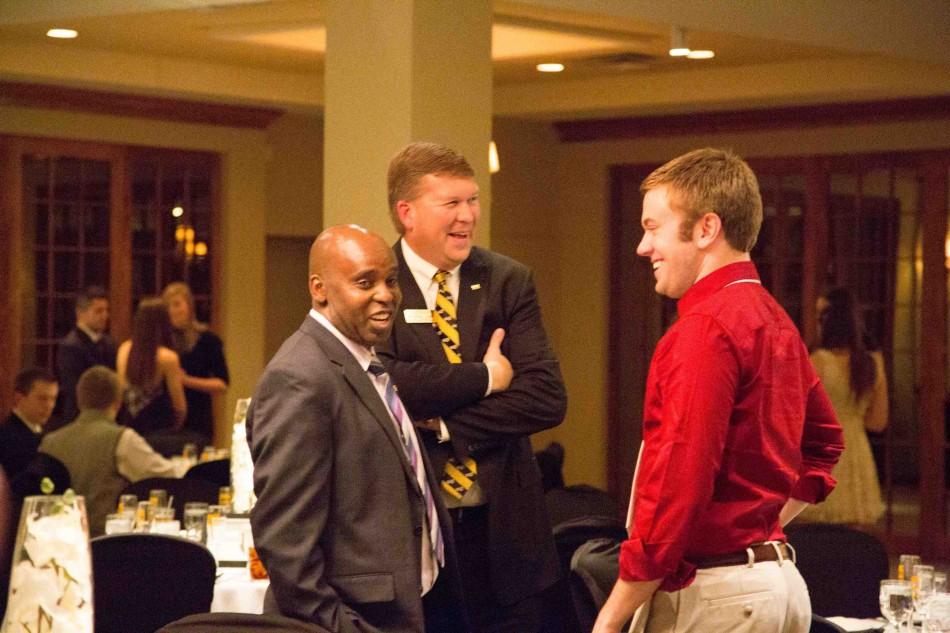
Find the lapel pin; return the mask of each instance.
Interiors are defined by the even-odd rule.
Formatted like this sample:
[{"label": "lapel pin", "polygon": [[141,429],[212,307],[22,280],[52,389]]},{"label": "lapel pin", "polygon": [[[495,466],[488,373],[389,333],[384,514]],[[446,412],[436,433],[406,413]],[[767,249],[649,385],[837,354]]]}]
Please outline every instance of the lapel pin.
[{"label": "lapel pin", "polygon": [[472,284],[470,287],[471,290],[478,290],[481,288],[481,284],[475,283],[477,284]]}]

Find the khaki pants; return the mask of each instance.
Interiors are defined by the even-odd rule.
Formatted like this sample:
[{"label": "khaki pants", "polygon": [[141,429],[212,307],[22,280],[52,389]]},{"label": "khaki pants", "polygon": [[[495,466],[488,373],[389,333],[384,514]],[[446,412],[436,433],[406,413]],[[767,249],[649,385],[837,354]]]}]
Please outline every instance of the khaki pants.
[{"label": "khaki pants", "polygon": [[808,633],[811,622],[811,607],[806,585],[793,562],[785,560],[698,570],[694,581],[690,586],[672,593],[659,591],[635,615],[630,633]]}]

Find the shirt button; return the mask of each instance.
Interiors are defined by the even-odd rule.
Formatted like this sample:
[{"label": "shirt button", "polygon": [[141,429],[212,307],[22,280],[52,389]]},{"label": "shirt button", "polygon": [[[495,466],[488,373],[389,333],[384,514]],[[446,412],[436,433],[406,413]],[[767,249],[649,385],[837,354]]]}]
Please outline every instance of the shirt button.
[{"label": "shirt button", "polygon": [[754,612],[754,607],[750,604],[746,604],[743,609],[744,615],[747,617],[751,616]]}]

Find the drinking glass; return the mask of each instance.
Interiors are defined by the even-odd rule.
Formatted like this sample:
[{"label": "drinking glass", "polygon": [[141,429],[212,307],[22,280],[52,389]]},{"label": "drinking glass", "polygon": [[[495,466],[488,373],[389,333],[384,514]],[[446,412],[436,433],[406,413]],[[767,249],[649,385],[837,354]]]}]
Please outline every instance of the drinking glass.
[{"label": "drinking glass", "polygon": [[152,507],[149,501],[139,501],[136,507],[135,524],[135,530],[138,532],[148,532],[152,517]]},{"label": "drinking glass", "polygon": [[927,612],[923,620],[925,626],[924,630],[930,633],[950,633],[950,594],[942,593],[935,593],[929,602]]},{"label": "drinking glass", "polygon": [[168,505],[168,491],[161,489],[154,489],[149,491],[149,503],[154,507],[163,507]]},{"label": "drinking glass", "polygon": [[190,463],[197,463],[198,459],[198,449],[196,444],[192,443],[185,443],[182,449],[182,457]]},{"label": "drinking glass", "polygon": [[947,575],[945,572],[935,571],[934,574],[934,593],[946,593],[948,588],[947,581]]},{"label": "drinking glass", "polygon": [[180,522],[174,518],[174,507],[169,507],[161,506],[152,509],[153,516],[150,528],[150,532],[155,533],[177,535],[180,529]]},{"label": "drinking glass", "polygon": [[920,556],[914,555],[901,555],[899,559],[898,572],[898,580],[910,580],[911,575],[914,565],[918,565],[922,563]]},{"label": "drinking glass", "polygon": [[186,538],[204,544],[207,542],[207,520],[209,508],[209,504],[202,502],[187,502],[184,508],[184,515],[183,519]]},{"label": "drinking glass", "polygon": [[124,513],[107,514],[105,521],[104,531],[106,535],[128,533],[132,531],[133,522],[129,515]]},{"label": "drinking glass", "polygon": [[132,494],[121,494],[117,506],[117,513],[122,514],[128,512],[134,512],[138,503],[138,499],[136,495]]},{"label": "drinking glass", "polygon": [[882,614],[894,630],[898,630],[901,625],[910,618],[913,606],[912,595],[912,586],[910,580],[901,580],[887,579],[880,582],[880,588],[879,601]]},{"label": "drinking glass", "polygon": [[927,604],[934,592],[934,567],[930,565],[914,565],[911,578],[914,608],[917,614],[924,615]]}]

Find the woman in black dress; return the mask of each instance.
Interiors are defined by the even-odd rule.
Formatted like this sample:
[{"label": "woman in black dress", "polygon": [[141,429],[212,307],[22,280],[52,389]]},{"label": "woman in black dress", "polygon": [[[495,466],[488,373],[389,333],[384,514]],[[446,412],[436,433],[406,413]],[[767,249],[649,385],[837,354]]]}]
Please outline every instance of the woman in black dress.
[{"label": "woman in black dress", "polygon": [[173,282],[164,289],[162,296],[167,308],[174,332],[174,346],[180,357],[183,374],[183,381],[188,407],[188,413],[185,423],[185,430],[195,435],[195,444],[210,444],[213,437],[214,425],[211,395],[225,392],[230,381],[221,339],[209,330],[206,325],[196,320],[193,295],[187,284],[180,282]]}]

